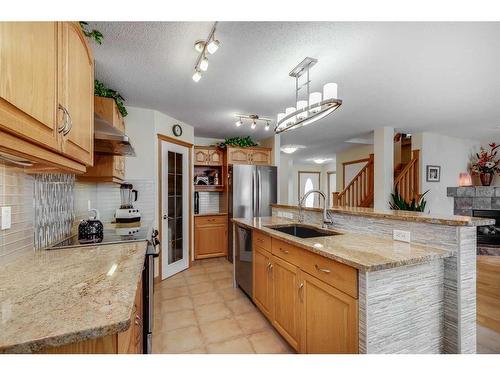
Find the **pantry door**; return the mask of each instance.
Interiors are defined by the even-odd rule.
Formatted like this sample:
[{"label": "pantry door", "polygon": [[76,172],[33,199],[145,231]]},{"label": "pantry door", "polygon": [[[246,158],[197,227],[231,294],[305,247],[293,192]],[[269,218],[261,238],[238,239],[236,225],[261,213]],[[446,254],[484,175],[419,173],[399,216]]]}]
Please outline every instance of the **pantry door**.
[{"label": "pantry door", "polygon": [[162,273],[161,271],[162,279],[167,278],[183,270],[187,269],[189,265],[190,227],[190,182],[189,178],[190,174],[190,156],[191,148],[179,144],[173,143],[163,140],[159,140],[161,143],[161,180],[161,220],[162,237],[161,244],[162,252],[161,261]]}]

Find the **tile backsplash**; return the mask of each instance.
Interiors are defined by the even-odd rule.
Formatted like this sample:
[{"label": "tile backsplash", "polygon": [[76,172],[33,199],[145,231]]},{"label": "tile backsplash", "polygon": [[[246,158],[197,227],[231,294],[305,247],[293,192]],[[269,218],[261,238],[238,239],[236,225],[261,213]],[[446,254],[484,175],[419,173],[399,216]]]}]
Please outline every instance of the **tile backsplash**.
[{"label": "tile backsplash", "polygon": [[11,229],[0,230],[0,256],[6,255],[19,251],[33,250],[34,246],[34,207],[33,200],[34,179],[32,176],[25,174],[22,168],[13,167],[0,161],[0,207],[6,206],[11,207]]}]

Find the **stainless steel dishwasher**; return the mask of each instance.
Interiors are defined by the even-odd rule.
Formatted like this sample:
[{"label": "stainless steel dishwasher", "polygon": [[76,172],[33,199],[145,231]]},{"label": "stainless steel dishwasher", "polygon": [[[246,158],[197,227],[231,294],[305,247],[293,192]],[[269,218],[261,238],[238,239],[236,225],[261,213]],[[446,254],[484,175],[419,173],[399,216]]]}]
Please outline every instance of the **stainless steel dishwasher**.
[{"label": "stainless steel dishwasher", "polygon": [[252,274],[252,260],[253,256],[252,251],[252,230],[236,225],[235,226],[235,252],[234,256],[235,262],[235,277],[236,283],[250,298],[252,295],[252,283],[253,279]]}]

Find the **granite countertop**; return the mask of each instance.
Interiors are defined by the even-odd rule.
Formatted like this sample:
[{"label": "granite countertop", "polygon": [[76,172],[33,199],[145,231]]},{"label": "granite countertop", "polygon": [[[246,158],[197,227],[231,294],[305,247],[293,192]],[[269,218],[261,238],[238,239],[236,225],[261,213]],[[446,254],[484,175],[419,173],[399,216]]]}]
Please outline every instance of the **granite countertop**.
[{"label": "granite countertop", "polygon": [[[416,244],[395,241],[379,237],[335,231],[342,234],[326,237],[300,238],[277,231],[267,227],[271,225],[289,225],[297,222],[287,219],[273,216],[250,219],[233,219],[234,223],[253,229],[257,229],[278,239],[325,257],[332,259],[356,268],[361,271],[367,272],[426,262],[434,259],[445,258],[454,254],[450,251]],[[313,225],[308,226],[319,228]]]},{"label": "granite countertop", "polygon": [[[420,212],[396,210],[376,210],[372,208],[336,206],[328,209],[329,212],[360,216],[380,218],[396,220],[428,223],[433,224],[455,226],[474,226],[493,225],[495,224],[495,220],[485,218],[453,215],[432,215]],[[271,207],[290,209],[298,209],[299,206],[278,204],[272,204]],[[323,212],[323,209],[317,208],[304,208],[304,210]]]},{"label": "granite countertop", "polygon": [[108,335],[124,331],[129,327],[137,286],[141,276],[147,247],[147,241],[50,250],[31,251],[0,257],[0,349],[0,353],[28,353],[37,351],[46,347],[57,346]]}]

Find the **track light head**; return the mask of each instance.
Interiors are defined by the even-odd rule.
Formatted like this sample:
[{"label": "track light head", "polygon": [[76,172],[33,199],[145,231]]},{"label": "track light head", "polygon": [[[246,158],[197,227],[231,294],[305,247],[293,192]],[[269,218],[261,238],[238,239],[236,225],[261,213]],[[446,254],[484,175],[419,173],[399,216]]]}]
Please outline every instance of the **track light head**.
[{"label": "track light head", "polygon": [[211,54],[213,54],[218,50],[220,43],[218,40],[213,39],[207,46],[207,51]]},{"label": "track light head", "polygon": [[207,71],[208,67],[208,59],[205,57],[203,57],[200,62],[199,65],[199,69],[202,71]]},{"label": "track light head", "polygon": [[198,82],[201,78],[202,77],[201,72],[197,69],[193,75],[192,78],[194,82]]}]

